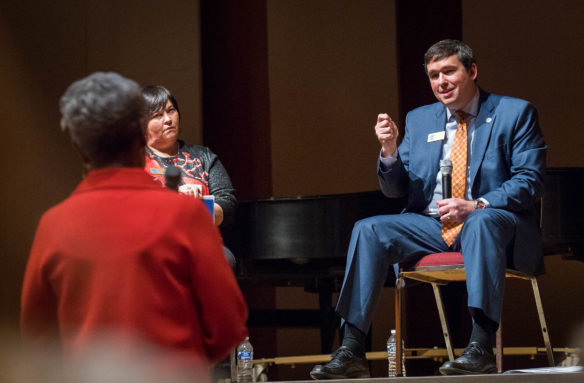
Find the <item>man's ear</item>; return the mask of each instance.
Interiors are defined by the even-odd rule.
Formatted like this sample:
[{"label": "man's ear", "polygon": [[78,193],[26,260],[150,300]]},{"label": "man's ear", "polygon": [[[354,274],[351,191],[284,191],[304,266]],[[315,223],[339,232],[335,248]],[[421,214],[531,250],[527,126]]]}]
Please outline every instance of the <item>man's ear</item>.
[{"label": "man's ear", "polygon": [[473,81],[476,81],[478,77],[478,68],[476,64],[477,63],[472,63],[469,72]]}]

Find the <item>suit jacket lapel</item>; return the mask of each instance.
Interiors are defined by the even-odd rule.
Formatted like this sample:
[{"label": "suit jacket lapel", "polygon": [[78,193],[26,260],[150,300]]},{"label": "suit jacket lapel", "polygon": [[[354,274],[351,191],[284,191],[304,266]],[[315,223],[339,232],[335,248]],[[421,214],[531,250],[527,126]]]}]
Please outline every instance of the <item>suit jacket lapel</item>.
[{"label": "suit jacket lapel", "polygon": [[427,115],[430,117],[427,122],[421,128],[422,139],[420,143],[423,150],[422,157],[417,155],[420,167],[424,167],[427,172],[422,173],[424,177],[430,182],[424,182],[424,195],[425,201],[423,201],[424,208],[432,199],[435,187],[436,187],[436,177],[439,171],[439,165],[442,153],[443,145],[443,141],[436,141],[429,143],[428,140],[430,134],[440,132],[445,132],[446,114],[444,105],[440,103],[436,103],[435,112]]},{"label": "suit jacket lapel", "polygon": [[[443,145],[431,145],[429,150],[428,155],[430,159],[429,163],[432,164],[431,174],[438,175],[440,164],[440,160],[442,155]],[[429,132],[427,132],[428,134],[436,132],[445,131],[446,119],[446,109],[443,104],[436,104],[440,106],[436,112],[436,115],[434,119],[434,124]],[[432,192],[435,185],[435,179],[433,179]]]},{"label": "suit jacket lapel", "polygon": [[470,178],[471,186],[474,182],[475,178],[484,158],[485,152],[489,142],[489,138],[495,121],[494,110],[495,112],[495,106],[490,97],[489,94],[481,90],[480,94],[479,111],[475,123],[475,130],[472,148],[470,171]]}]

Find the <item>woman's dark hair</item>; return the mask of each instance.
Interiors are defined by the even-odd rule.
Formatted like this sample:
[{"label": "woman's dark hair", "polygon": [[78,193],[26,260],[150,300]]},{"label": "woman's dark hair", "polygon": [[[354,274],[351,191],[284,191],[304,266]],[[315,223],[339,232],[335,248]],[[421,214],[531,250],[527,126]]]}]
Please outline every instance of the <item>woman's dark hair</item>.
[{"label": "woman's dark hair", "polygon": [[180,120],[180,111],[176,100],[170,91],[166,88],[162,86],[158,85],[147,85],[142,88],[142,94],[145,100],[146,104],[147,111],[149,116],[156,112],[165,107],[169,100],[177,111]]},{"label": "woman's dark hair", "polygon": [[471,69],[472,64],[477,62],[473,55],[472,49],[468,45],[458,40],[446,39],[438,42],[431,46],[424,55],[424,67],[427,74],[427,65],[433,61],[438,61],[456,54],[467,71]]}]

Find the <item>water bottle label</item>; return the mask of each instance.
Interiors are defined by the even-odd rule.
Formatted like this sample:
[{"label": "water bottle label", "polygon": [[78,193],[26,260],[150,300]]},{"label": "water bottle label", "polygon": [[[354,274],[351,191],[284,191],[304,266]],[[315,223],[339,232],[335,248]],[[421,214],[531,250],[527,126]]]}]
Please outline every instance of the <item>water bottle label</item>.
[{"label": "water bottle label", "polygon": [[253,358],[253,352],[251,351],[239,351],[238,354],[238,359],[244,361],[251,361]]},{"label": "water bottle label", "polygon": [[396,344],[394,343],[389,343],[391,344],[387,344],[387,351],[388,355],[396,355]]}]

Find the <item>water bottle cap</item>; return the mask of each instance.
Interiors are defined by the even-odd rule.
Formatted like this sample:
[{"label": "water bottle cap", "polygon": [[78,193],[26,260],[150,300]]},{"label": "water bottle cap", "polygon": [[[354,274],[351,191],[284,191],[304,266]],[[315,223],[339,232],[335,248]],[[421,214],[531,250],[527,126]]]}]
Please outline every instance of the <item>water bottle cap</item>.
[{"label": "water bottle cap", "polygon": [[395,329],[391,329],[391,334],[395,334],[394,335],[396,334],[396,330]]}]

